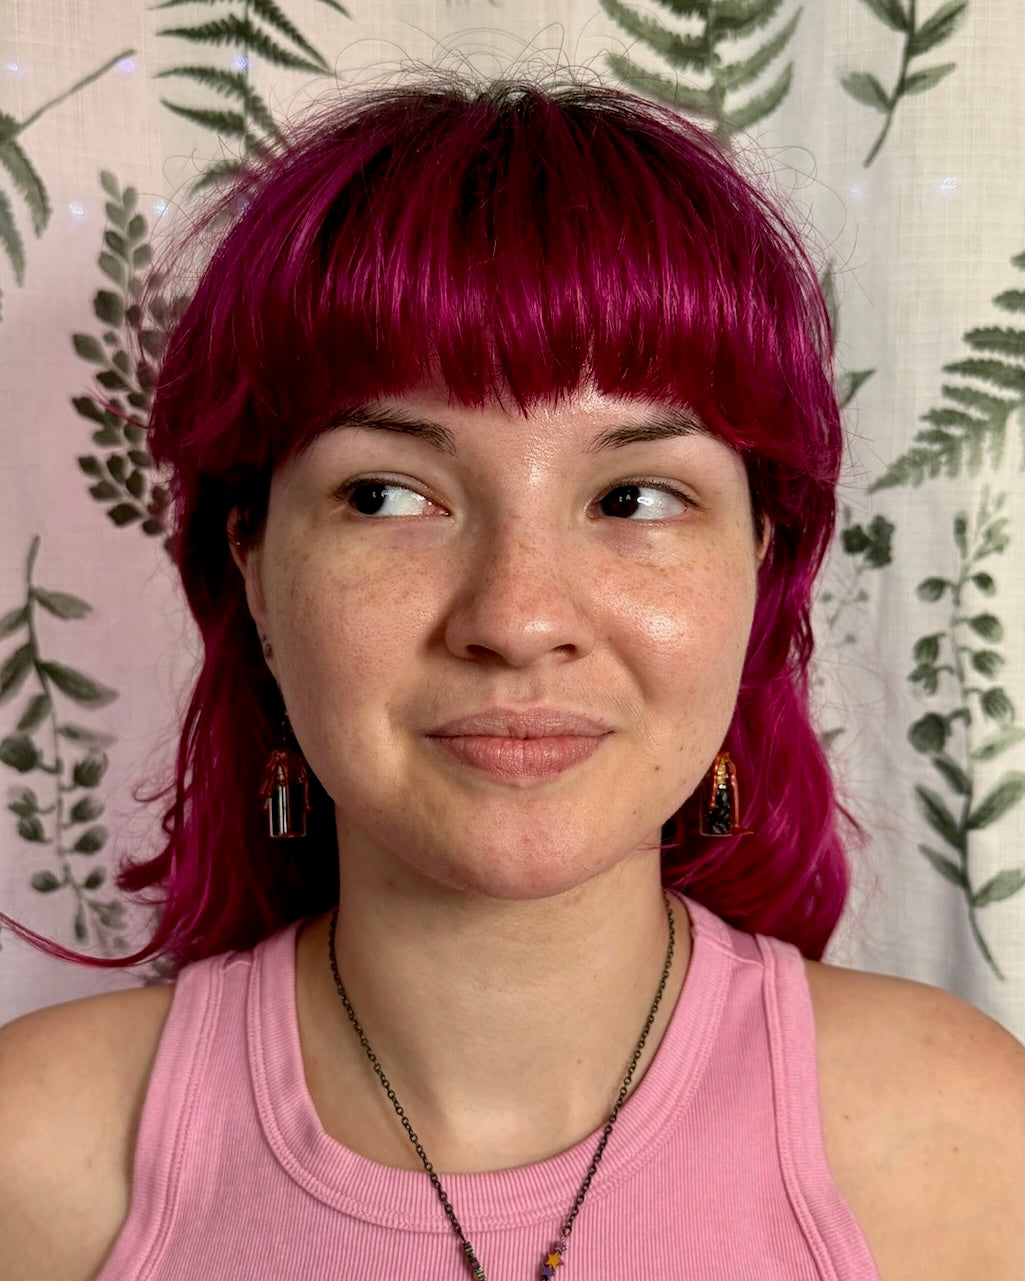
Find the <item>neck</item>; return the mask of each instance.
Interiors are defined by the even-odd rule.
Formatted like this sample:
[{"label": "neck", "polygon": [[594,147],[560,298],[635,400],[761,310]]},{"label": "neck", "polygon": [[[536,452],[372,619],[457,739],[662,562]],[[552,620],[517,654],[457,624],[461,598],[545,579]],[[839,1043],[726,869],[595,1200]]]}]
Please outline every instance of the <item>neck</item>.
[{"label": "neck", "polygon": [[[544,1159],[582,1139],[607,1121],[650,1009],[666,962],[668,929],[656,855],[645,854],[558,897],[529,902],[498,900],[427,886],[378,885],[374,870],[344,864],[336,944],[339,974],[367,1038],[435,1166],[440,1170],[494,1169]],[[419,1168],[419,1162],[346,1014],[328,968],[328,921],[319,920],[300,942],[298,991],[301,1033],[311,1091],[327,1130],[357,1150],[386,1163]],[[685,911],[677,902],[674,964],[632,1083],[638,1083],[665,1030],[688,965],[690,943]]]}]

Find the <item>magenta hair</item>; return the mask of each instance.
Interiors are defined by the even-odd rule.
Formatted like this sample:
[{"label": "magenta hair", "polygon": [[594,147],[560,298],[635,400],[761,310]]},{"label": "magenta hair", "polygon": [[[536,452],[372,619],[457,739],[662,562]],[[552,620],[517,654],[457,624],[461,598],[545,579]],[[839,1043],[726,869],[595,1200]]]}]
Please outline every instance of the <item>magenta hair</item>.
[{"label": "magenta hair", "polygon": [[745,176],[719,142],[667,110],[615,90],[577,85],[551,91],[511,82],[483,88],[445,81],[346,96],[252,163],[207,223],[220,240],[168,344],[159,373],[150,431],[150,450],[171,475],[177,516],[174,556],[205,646],[203,664],[186,718],[158,857],[123,865],[119,885],[157,905],[155,932],[146,948],[117,964],[162,954],[176,966],[227,949],[249,947],[290,920],[328,908],[338,895],[333,803],[314,786],[310,833],[299,847],[270,842],[258,800],[260,774],[280,723],[281,701],[264,665],[225,534],[229,513],[239,510],[239,536],[258,538],[271,475],[282,461],[330,424],[338,410],[428,383],[443,384],[460,404],[499,398],[525,412],[591,381],[601,390],[690,407],[746,460],[755,514],[773,526],[736,713],[726,740],[739,772],[745,837],[702,838],[689,799],[677,817],[674,840],[663,851],[664,878],[737,926],[790,940],[810,957],[822,955],[848,888],[840,806],[809,715],[810,595],[832,533],[843,438],[832,382],[830,326],[814,270],[772,197]]}]

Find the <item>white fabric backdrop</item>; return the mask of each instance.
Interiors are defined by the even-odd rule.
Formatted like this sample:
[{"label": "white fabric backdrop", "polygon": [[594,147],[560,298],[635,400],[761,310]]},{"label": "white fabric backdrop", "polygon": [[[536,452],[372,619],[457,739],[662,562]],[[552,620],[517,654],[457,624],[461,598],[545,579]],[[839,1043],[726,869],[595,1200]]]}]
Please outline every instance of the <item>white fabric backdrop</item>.
[{"label": "white fabric backdrop", "polygon": [[[137,938],[142,918],[119,902],[110,876],[119,853],[154,847],[157,815],[132,801],[133,788],[164,768],[196,648],[159,535],[160,501],[141,446],[86,416],[102,397],[126,397],[139,371],[109,363],[121,344],[124,279],[146,271],[146,243],[191,203],[190,183],[238,151],[236,112],[254,133],[331,89],[332,83],[399,75],[410,60],[499,74],[571,65],[611,79],[640,76],[645,92],[675,91],[679,105],[735,139],[747,162],[781,184],[832,282],[838,313],[838,376],[844,379],[852,444],[843,492],[846,514],[819,602],[818,700],[844,789],[869,838],[856,858],[857,891],[829,955],[842,962],[918,978],[958,991],[1023,1035],[1023,755],[1022,435],[1025,355],[1022,241],[1023,21],[1017,0],[841,0],[798,7],[792,0],[434,0],[306,0],[209,0],[150,7],[133,0],[12,0],[0,47],[0,741],[0,908],[49,936],[107,954]],[[98,973],[53,962],[0,933],[0,1018],[139,977]],[[731,19],[747,23],[739,38],[714,38]],[[870,165],[863,163],[890,115],[892,122]],[[215,73],[160,74],[200,65]]]}]

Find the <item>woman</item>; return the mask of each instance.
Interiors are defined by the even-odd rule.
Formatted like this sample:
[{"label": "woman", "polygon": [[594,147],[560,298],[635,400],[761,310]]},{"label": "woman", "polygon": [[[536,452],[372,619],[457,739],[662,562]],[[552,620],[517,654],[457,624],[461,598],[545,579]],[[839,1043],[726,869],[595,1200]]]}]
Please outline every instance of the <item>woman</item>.
[{"label": "woman", "polygon": [[165,852],[122,873],[125,888],[159,894],[163,909],[149,949],[181,967],[177,985],[105,996],[30,1015],[7,1028],[0,1044],[0,1278],[67,1278],[573,1277],[802,1278],[1010,1281],[1020,1269],[1019,1046],[986,1018],[940,991],[818,964],[845,895],[840,810],[808,717],[809,592],[830,537],[841,446],[826,318],[812,269],[769,199],[738,174],[713,141],[666,112],[609,90],[441,85],[365,94],[254,167],[229,207],[234,218],[167,347],[152,420],[152,451],[174,472],[181,574],[206,650],[183,736]]}]

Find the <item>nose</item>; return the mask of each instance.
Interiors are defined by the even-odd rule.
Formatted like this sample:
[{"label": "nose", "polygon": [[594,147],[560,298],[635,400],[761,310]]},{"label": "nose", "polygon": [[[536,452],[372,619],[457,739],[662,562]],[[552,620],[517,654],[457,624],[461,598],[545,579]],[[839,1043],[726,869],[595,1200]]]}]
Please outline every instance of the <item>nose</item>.
[{"label": "nose", "polygon": [[571,537],[564,540],[525,529],[518,521],[512,521],[467,551],[467,561],[445,624],[445,641],[450,651],[458,657],[499,664],[518,669],[541,663],[558,663],[581,658],[593,649],[595,638],[591,593],[597,588],[573,552]]}]

